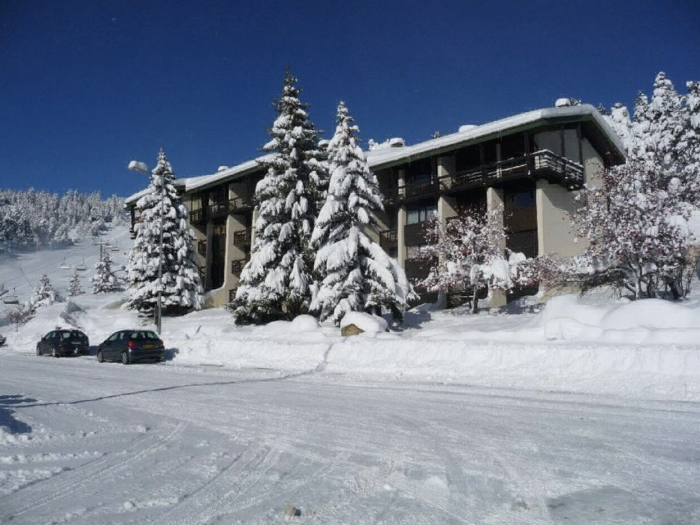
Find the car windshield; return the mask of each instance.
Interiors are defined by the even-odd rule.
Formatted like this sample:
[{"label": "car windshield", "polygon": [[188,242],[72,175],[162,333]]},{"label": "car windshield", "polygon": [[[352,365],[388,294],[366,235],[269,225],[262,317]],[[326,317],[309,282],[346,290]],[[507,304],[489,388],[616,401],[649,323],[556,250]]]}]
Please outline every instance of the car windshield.
[{"label": "car windshield", "polygon": [[155,341],[159,339],[158,335],[151,331],[142,331],[138,332],[134,332],[130,334],[130,340],[153,340]]},{"label": "car windshield", "polygon": [[78,332],[60,332],[59,335],[61,339],[84,339],[85,337],[84,333]]}]

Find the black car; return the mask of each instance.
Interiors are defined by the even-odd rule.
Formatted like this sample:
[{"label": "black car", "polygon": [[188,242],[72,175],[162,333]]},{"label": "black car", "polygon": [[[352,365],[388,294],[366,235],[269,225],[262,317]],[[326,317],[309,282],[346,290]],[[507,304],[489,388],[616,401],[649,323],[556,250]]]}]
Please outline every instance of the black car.
[{"label": "black car", "polygon": [[48,354],[54,357],[67,356],[87,355],[89,351],[89,340],[86,334],[79,330],[71,329],[64,329],[60,330],[55,330],[48,333],[36,344],[36,356]]},{"label": "black car", "polygon": [[1,334],[0,335],[0,346],[2,346],[4,345],[6,341],[5,337]]},{"label": "black car", "polygon": [[139,330],[123,330],[116,332],[99,345],[97,353],[97,358],[99,362],[111,361],[120,361],[126,365],[137,361],[148,360],[159,362],[164,360],[164,346],[163,342],[155,332],[148,330]]}]

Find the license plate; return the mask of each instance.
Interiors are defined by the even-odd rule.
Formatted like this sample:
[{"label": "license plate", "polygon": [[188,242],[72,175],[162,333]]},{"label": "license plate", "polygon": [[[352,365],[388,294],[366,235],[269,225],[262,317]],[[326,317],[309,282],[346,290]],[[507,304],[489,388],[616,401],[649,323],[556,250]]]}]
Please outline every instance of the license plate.
[{"label": "license plate", "polygon": [[155,345],[151,344],[145,344],[144,347],[146,349],[151,349],[155,347]]}]

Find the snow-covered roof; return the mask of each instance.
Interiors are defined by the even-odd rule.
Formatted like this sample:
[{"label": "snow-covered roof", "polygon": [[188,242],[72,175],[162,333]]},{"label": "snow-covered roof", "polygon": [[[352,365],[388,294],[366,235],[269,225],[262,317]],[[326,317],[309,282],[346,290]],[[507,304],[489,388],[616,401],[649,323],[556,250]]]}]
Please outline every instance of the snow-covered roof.
[{"label": "snow-covered roof", "polygon": [[[616,149],[618,158],[625,158],[625,149],[621,140],[597,109],[590,105],[585,104],[577,106],[555,107],[536,110],[480,125],[472,126],[462,126],[458,132],[409,146],[397,147],[378,147],[365,153],[372,169],[381,168],[408,159],[421,157],[452,149],[456,146],[474,141],[484,140],[489,136],[503,134],[514,129],[527,127],[543,121],[570,119],[593,122],[610,145]],[[269,158],[268,154],[211,174],[176,180],[176,184],[186,192],[190,192],[225,181],[239,178],[259,168],[260,162]],[[125,206],[135,202],[149,191],[145,189],[125,199]]]},{"label": "snow-covered roof", "polygon": [[559,107],[536,110],[477,126],[460,128],[462,131],[426,141],[415,145],[398,148],[378,148],[368,152],[367,157],[370,167],[375,169],[407,159],[426,156],[426,154],[433,154],[439,151],[452,149],[456,146],[465,143],[504,133],[515,128],[527,127],[540,121],[571,118],[577,118],[594,121],[607,140],[617,149],[620,156],[624,158],[624,147],[621,140],[599,112],[592,105],[580,105],[569,107]]}]

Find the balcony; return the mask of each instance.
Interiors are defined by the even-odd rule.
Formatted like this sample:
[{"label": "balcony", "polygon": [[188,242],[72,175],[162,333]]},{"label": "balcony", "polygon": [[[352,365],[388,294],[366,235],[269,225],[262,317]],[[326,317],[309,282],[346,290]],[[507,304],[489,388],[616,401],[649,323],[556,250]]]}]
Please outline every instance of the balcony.
[{"label": "balcony", "polygon": [[236,197],[228,200],[228,213],[234,214],[239,213],[243,213],[249,211],[253,209],[253,201],[252,197]]},{"label": "balcony", "polygon": [[246,256],[245,258],[237,259],[231,261],[231,273],[239,276],[246,263],[250,260],[250,256]]},{"label": "balcony", "polygon": [[584,178],[583,166],[568,159],[556,155],[547,149],[526,155],[508,159],[489,164],[478,166],[426,182],[412,183],[408,182],[398,188],[397,194],[398,200],[406,202],[423,198],[436,196],[440,193],[446,193],[479,187],[498,186],[508,181],[527,178],[534,179],[544,179],[562,186],[570,190],[579,189],[583,186]]},{"label": "balcony", "polygon": [[379,234],[380,246],[384,249],[396,246],[397,244],[397,229],[388,229],[390,230],[380,231]]},{"label": "balcony", "polygon": [[197,251],[199,255],[205,257],[206,255],[207,241],[205,240],[199,240],[197,244]]},{"label": "balcony", "polygon": [[398,188],[398,199],[407,202],[418,200],[428,197],[435,196],[438,194],[439,185],[436,178],[429,181],[413,182],[408,182],[403,186]]},{"label": "balcony", "polygon": [[223,217],[227,215],[228,211],[228,201],[224,200],[215,201],[207,206],[207,216],[213,219]]},{"label": "balcony", "polygon": [[251,242],[251,234],[250,230],[241,230],[233,232],[233,245],[249,245]]}]

